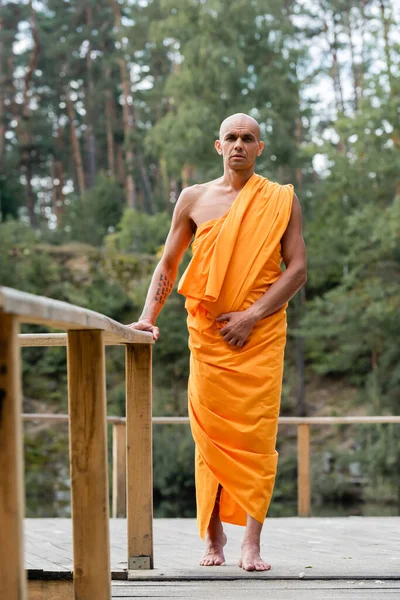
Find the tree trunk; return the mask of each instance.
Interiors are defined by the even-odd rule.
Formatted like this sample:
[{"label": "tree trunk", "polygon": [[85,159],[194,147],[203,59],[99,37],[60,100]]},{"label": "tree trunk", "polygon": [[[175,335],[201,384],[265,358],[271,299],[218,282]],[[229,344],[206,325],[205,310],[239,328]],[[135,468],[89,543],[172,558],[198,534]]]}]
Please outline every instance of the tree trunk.
[{"label": "tree trunk", "polygon": [[30,8],[31,22],[31,30],[34,44],[25,76],[22,97],[22,105],[18,115],[16,131],[20,146],[20,158],[21,169],[26,181],[26,207],[30,222],[33,227],[37,227],[37,217],[35,211],[35,200],[32,185],[33,168],[32,170],[33,148],[30,126],[31,113],[29,105],[32,77],[37,65],[40,48],[35,11],[34,11],[31,0],[29,4]]},{"label": "tree trunk", "polygon": [[75,166],[76,174],[80,196],[83,197],[85,190],[85,181],[82,157],[80,145],[76,130],[75,123],[75,114],[73,104],[67,91],[66,96],[66,104],[70,127],[71,141],[73,161]]},{"label": "tree trunk", "polygon": [[380,7],[382,19],[384,37],[384,41],[386,62],[386,68],[388,76],[390,89],[393,91],[393,83],[392,64],[390,48],[389,35],[389,31],[390,23],[386,13],[384,0],[380,0]]},{"label": "tree trunk", "polygon": [[[335,15],[333,15],[332,32],[332,40],[331,37],[328,22],[325,22],[325,30],[327,41],[329,45],[332,57],[332,64],[329,73],[333,81],[335,104],[337,113],[344,113],[344,103],[340,69],[337,52],[337,46],[338,44],[336,28],[336,20]],[[345,145],[342,138],[340,139],[337,145],[337,149],[339,153],[344,154],[345,152]]]},{"label": "tree trunk", "polygon": [[56,183],[57,178],[56,173],[56,165],[54,156],[51,157],[50,168],[50,173],[52,184],[52,209],[54,214],[56,215],[57,213],[57,205],[58,199]]},{"label": "tree trunk", "polygon": [[58,200],[57,209],[56,215],[58,224],[60,224],[62,220],[64,212],[65,204],[64,189],[64,176],[63,161],[62,161],[64,141],[63,138],[63,129],[59,122],[58,127],[56,144],[57,148],[57,159],[55,163],[56,171],[56,177],[59,182],[57,188],[57,196]]},{"label": "tree trunk", "polygon": [[117,172],[118,178],[121,184],[125,186],[125,166],[124,162],[123,149],[120,143],[117,146]]},{"label": "tree trunk", "polygon": [[[86,56],[87,75],[88,81],[88,87],[86,92],[87,100],[87,128],[85,134],[87,153],[86,152],[87,162],[87,177],[86,182],[89,189],[94,186],[96,175],[96,141],[94,132],[95,130],[95,112],[94,108],[95,104],[95,89],[93,77],[93,62],[91,56],[91,43],[89,38],[89,44]],[[85,11],[87,24],[91,34],[93,27],[93,23],[92,6],[86,6]]]},{"label": "tree trunk", "polygon": [[121,75],[123,103],[122,107],[124,134],[124,138],[126,149],[125,153],[126,173],[126,192],[127,206],[131,208],[136,208],[136,200],[134,174],[135,159],[132,144],[132,138],[134,130],[133,116],[132,116],[129,105],[130,99],[130,79],[128,75],[128,72],[125,61],[122,57],[119,61]]},{"label": "tree trunk", "polygon": [[86,174],[85,185],[86,189],[90,189],[94,186],[96,177],[96,148],[95,137],[93,134],[93,128],[88,124],[84,133],[84,139],[86,152],[85,153],[85,176]]},{"label": "tree trunk", "polygon": [[145,209],[148,214],[154,214],[155,210],[153,198],[153,192],[151,184],[144,161],[141,151],[138,148],[137,152],[137,156],[144,189],[144,203]]},{"label": "tree trunk", "polygon": [[171,203],[169,202],[170,182],[168,174],[167,166],[165,158],[159,157],[158,169],[159,175],[159,181],[160,195],[165,203],[165,208],[170,214],[171,210]]},{"label": "tree trunk", "polygon": [[[112,178],[116,176],[115,154],[114,133],[115,113],[111,88],[107,86],[105,93],[105,122],[107,146],[108,168],[109,174]],[[111,78],[111,67],[107,65],[105,72],[105,77],[107,82],[110,82]]]},{"label": "tree trunk", "polygon": [[[124,56],[119,56],[118,61],[121,76],[122,98],[122,119],[124,128],[125,148],[125,173],[126,203],[131,208],[136,208],[136,189],[134,177],[135,161],[135,157],[133,149],[133,135],[135,128],[133,113],[131,109],[132,96],[131,95],[131,82]],[[121,38],[121,7],[116,0],[109,0],[114,14],[114,26],[117,34],[117,38]]]},{"label": "tree trunk", "polygon": [[358,79],[357,66],[355,60],[355,53],[353,35],[353,30],[351,18],[351,8],[349,8],[346,13],[346,25],[350,48],[351,60],[351,66],[353,81],[353,86],[354,96],[353,101],[354,107],[357,112],[359,103]]},{"label": "tree trunk", "polygon": [[52,187],[52,210],[57,219],[57,226],[61,225],[64,209],[64,195],[63,191],[64,181],[62,159],[61,161],[63,140],[62,139],[62,130],[60,124],[58,124],[58,128],[56,142],[56,152],[51,158],[51,163],[50,167],[51,171]]},{"label": "tree trunk", "polygon": [[[125,149],[126,194],[127,206],[131,208],[136,208],[136,193],[134,177],[135,157],[133,147],[133,137],[135,126],[133,112],[131,108],[132,99],[131,92],[131,83],[125,58],[122,54],[118,59],[121,80],[122,94],[122,110],[125,147]],[[114,25],[117,37],[122,39],[121,32],[121,10],[117,0],[109,0],[114,14]]]},{"label": "tree trunk", "polygon": [[[344,114],[344,101],[341,80],[340,68],[338,60],[337,47],[338,49],[338,43],[336,27],[336,20],[335,15],[332,15],[332,32],[330,32],[328,23],[325,21],[325,30],[332,57],[332,65],[330,71],[330,73],[333,83],[335,95],[335,100],[336,108],[338,113],[343,112]],[[330,33],[332,33],[332,40],[330,34]]]},{"label": "tree trunk", "polygon": [[360,10],[361,20],[360,25],[361,47],[361,56],[360,75],[359,79],[360,95],[360,100],[362,100],[364,95],[364,77],[366,68],[365,53],[365,6],[366,0],[360,0]]},{"label": "tree trunk", "polygon": [[35,198],[32,185],[32,166],[30,148],[26,145],[21,154],[21,163],[22,171],[25,177],[26,181],[26,206],[31,226],[36,228],[38,224],[37,216],[35,210]]}]

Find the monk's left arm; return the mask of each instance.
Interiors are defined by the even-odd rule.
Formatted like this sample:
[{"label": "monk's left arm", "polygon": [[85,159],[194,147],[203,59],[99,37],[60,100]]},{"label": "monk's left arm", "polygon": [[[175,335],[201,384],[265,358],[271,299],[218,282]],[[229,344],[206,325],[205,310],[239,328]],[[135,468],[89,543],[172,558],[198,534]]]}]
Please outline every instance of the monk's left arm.
[{"label": "monk's left arm", "polygon": [[296,194],[294,194],[291,215],[287,228],[281,240],[281,250],[286,269],[280,278],[270,286],[268,290],[250,307],[246,310],[255,322],[266,317],[275,312],[289,301],[305,283],[307,279],[306,250],[302,232],[302,217],[300,204]]}]

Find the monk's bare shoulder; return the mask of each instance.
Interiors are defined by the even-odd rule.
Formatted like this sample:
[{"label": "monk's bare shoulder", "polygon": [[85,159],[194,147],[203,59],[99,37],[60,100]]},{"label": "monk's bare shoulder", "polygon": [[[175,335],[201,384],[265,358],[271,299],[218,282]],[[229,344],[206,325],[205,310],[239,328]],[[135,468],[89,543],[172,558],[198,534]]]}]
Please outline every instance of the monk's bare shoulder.
[{"label": "monk's bare shoulder", "polygon": [[221,178],[218,179],[186,187],[182,191],[177,204],[180,203],[181,207],[180,207],[188,216],[193,224],[194,231],[196,229],[198,220],[198,213],[204,199],[210,194],[211,194]]}]

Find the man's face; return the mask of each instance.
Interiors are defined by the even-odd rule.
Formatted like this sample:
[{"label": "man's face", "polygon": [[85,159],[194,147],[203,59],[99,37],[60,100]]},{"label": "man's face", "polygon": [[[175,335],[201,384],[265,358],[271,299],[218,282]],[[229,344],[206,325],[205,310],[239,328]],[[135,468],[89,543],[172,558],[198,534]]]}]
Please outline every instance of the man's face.
[{"label": "man's face", "polygon": [[234,170],[244,170],[249,168],[255,163],[256,157],[262,153],[264,143],[259,141],[259,131],[256,125],[248,122],[232,122],[226,124],[221,130],[220,135],[220,139],[215,142],[215,147],[218,153],[223,156],[224,164]]}]

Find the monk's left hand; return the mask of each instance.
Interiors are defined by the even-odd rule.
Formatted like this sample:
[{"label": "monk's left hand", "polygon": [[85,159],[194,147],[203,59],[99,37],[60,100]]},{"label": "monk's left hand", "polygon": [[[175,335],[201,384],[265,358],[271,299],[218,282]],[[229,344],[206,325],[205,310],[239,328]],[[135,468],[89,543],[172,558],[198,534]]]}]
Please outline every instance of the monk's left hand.
[{"label": "monk's left hand", "polygon": [[232,312],[223,314],[216,318],[217,322],[229,321],[220,331],[220,333],[224,339],[229,345],[242,347],[246,342],[256,322],[253,316],[246,311],[240,311],[236,312]]}]

